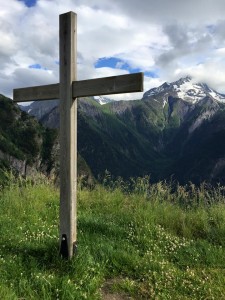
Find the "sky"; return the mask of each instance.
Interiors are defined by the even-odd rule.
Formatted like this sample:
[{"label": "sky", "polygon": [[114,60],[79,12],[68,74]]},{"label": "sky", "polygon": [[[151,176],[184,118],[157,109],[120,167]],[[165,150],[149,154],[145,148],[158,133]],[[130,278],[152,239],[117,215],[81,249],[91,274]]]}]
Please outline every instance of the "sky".
[{"label": "sky", "polygon": [[[144,72],[144,92],[167,81],[171,82],[188,75],[198,82],[204,82],[219,92],[225,93],[225,0],[219,0],[88,0],[0,0],[0,93],[11,98],[13,89],[14,88],[55,83],[59,82],[59,14],[71,11],[77,13],[78,36],[77,41],[78,58],[77,62],[78,72],[78,80],[126,74],[138,72]],[[134,93],[130,94],[117,95],[109,97],[118,100],[140,99],[143,93]]]}]

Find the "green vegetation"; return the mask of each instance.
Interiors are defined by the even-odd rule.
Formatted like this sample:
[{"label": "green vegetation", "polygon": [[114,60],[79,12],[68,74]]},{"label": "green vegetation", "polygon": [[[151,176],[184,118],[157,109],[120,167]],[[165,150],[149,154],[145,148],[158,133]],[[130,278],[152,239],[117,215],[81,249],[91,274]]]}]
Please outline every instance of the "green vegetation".
[{"label": "green vegetation", "polygon": [[[106,169],[115,176],[121,176],[126,179],[132,176],[136,177],[151,174],[152,182],[172,178],[180,183],[185,184],[190,181],[199,185],[203,180],[215,185],[219,182],[225,183],[224,155],[225,149],[225,106],[223,102],[219,104],[209,97],[195,104],[175,97],[162,94],[141,100],[112,102],[102,106],[90,99],[80,99],[78,108],[78,151],[86,162],[95,177],[103,174]],[[54,120],[55,113],[49,116],[49,120]]]},{"label": "green vegetation", "polygon": [[[0,94],[0,171],[0,179],[5,179],[4,175],[4,171],[13,168],[15,172],[21,173],[21,169],[19,166],[24,162],[30,166],[36,165],[46,170],[46,173],[50,173],[54,166],[55,160],[52,154],[52,150],[57,138],[57,131],[53,129],[45,129],[35,118],[20,110],[18,106],[9,99]],[[12,163],[16,161],[18,163]],[[16,168],[15,165],[19,165]]]},{"label": "green vegetation", "polygon": [[84,159],[91,170],[96,179],[99,174],[103,174],[107,168],[114,176],[123,176],[123,178],[128,178],[131,176],[138,176],[151,173],[155,178],[158,171],[158,161],[162,155],[156,151],[155,146],[157,142],[159,132],[161,132],[155,123],[160,123],[161,127],[161,118],[159,122],[155,112],[157,110],[153,108],[153,112],[151,111],[152,107],[148,107],[146,103],[142,101],[132,101],[132,104],[126,101],[122,101],[108,104],[102,106],[90,99],[82,100],[79,101],[78,120],[78,150],[80,154]]},{"label": "green vegetation", "polygon": [[31,117],[25,112],[21,112],[17,106],[9,99],[1,95],[0,96],[0,118],[1,122],[0,127],[0,150],[16,158],[24,160],[26,156],[31,160],[37,157],[40,151],[41,137],[41,130],[42,128],[35,119]]},{"label": "green vegetation", "polygon": [[[164,179],[168,180],[173,179],[184,185],[190,181],[200,185],[203,180],[215,185],[219,182],[225,184],[224,154],[225,150],[225,104],[214,101],[212,97],[207,97],[194,104],[179,98],[174,93],[170,94],[162,93],[139,100],[113,102],[103,105],[98,104],[93,98],[80,98],[78,102],[78,151],[81,158],[80,164],[85,172],[79,174],[97,177],[107,170],[116,177],[121,176],[125,179],[151,174],[151,182],[157,182]],[[44,125],[55,129],[59,128],[59,110],[57,103],[44,106],[44,102],[35,102],[26,109],[36,116]],[[57,141],[54,143],[54,133],[51,137],[47,131],[45,136],[51,139],[43,144],[41,150],[46,168],[50,173],[54,172],[58,163]],[[36,145],[36,150],[41,145],[35,142],[26,144],[24,149],[29,149]],[[7,144],[1,142],[0,136],[0,148]],[[56,155],[51,154],[53,144],[53,151]],[[34,137],[34,142],[39,140]],[[44,159],[47,153],[47,161]]]},{"label": "green vegetation", "polygon": [[62,260],[58,254],[58,232],[59,194],[57,189],[44,178],[29,180],[10,178],[8,186],[1,189],[0,196],[0,298],[4,300],[24,299],[91,299],[129,299],[172,299],[225,299],[225,205],[224,186],[208,190],[203,184],[199,188],[193,185],[173,187],[163,182],[149,185],[149,178],[131,179],[129,184],[119,179],[115,182],[110,182],[110,177],[106,176],[104,185],[88,188],[80,182],[78,197],[78,254],[70,261]]}]

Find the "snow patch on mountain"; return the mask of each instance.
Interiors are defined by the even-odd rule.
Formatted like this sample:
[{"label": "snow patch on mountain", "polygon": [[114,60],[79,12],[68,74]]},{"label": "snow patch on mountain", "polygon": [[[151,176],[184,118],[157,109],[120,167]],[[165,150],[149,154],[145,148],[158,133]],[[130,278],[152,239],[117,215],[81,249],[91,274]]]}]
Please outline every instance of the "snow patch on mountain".
[{"label": "snow patch on mountain", "polygon": [[201,86],[197,84],[193,84],[191,81],[187,81],[182,84],[183,85],[178,86],[177,85],[175,89],[177,92],[177,94],[179,98],[195,103],[204,98],[207,94]]},{"label": "snow patch on mountain", "polygon": [[153,88],[148,91],[144,94],[143,98],[146,97],[150,97],[161,93],[166,91],[166,90],[170,88],[170,83],[165,82],[164,84],[158,87]]},{"label": "snow patch on mountain", "polygon": [[115,101],[111,99],[106,97],[96,96],[93,98],[101,105],[102,105]]},{"label": "snow patch on mountain", "polygon": [[[187,77],[179,79],[180,80],[170,83],[166,82],[162,85],[156,88],[153,88],[148,91],[144,94],[143,98],[149,98],[153,97],[155,98],[156,96],[166,94],[167,96],[171,95],[171,96],[180,98],[184,100],[192,103],[196,103],[198,102],[207,96],[209,96],[216,100],[220,102],[225,102],[225,95],[218,93],[214,90],[207,86],[207,84],[203,83],[198,83],[194,81],[191,77],[187,76]],[[163,106],[165,106],[165,97],[163,101]]]},{"label": "snow patch on mountain", "polygon": [[216,92],[213,90],[212,89],[209,93],[211,97],[212,97],[218,101],[225,102],[225,95],[220,94]]},{"label": "snow patch on mountain", "polygon": [[163,108],[164,108],[168,101],[168,97],[164,97],[163,102]]}]

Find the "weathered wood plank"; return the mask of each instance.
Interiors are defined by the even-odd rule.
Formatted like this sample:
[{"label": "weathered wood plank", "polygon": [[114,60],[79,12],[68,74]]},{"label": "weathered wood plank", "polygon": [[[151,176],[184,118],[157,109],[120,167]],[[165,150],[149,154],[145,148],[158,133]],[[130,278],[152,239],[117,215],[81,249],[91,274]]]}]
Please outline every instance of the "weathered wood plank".
[{"label": "weathered wood plank", "polygon": [[[143,73],[134,73],[136,74],[131,74],[116,76],[101,78],[87,80],[75,81],[72,82],[72,92],[73,98],[101,95],[114,94],[133,92],[139,92],[143,91]],[[14,101],[19,102],[23,102],[36,100],[57,99],[59,98],[59,84],[50,84],[52,85],[39,86],[24,88],[14,89],[13,97]]]},{"label": "weathered wood plank", "polygon": [[73,82],[73,97],[75,98],[79,97],[92,96],[100,95],[115,94],[133,92],[139,92],[143,91],[143,73],[135,73],[131,74],[116,76],[101,78],[86,80],[79,81]]},{"label": "weathered wood plank", "polygon": [[76,223],[77,181],[77,100],[74,100],[72,94],[72,82],[76,80],[77,73],[76,68],[76,42],[77,18],[75,13],[71,12],[60,15],[60,100],[61,98],[60,105],[60,252],[62,256],[69,259],[73,256],[77,232]]},{"label": "weathered wood plank", "polygon": [[45,100],[58,99],[59,97],[59,84],[51,84],[49,85],[39,86],[29,87],[14,89],[13,92],[13,100],[17,102],[22,102],[38,100]]}]

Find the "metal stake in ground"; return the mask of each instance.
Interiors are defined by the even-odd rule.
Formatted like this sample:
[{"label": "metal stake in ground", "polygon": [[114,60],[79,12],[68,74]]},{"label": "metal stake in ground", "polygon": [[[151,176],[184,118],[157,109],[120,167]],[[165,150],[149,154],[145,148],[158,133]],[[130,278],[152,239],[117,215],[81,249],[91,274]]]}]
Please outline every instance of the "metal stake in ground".
[{"label": "metal stake in ground", "polygon": [[76,61],[77,51],[76,47],[77,33],[77,16],[72,11],[64,14],[60,15],[60,28],[59,32],[60,42],[60,83],[48,85],[14,89],[13,94],[14,101],[19,102],[56,99],[60,98],[60,234],[60,253],[63,257],[71,259],[75,252],[77,239],[77,213],[76,209],[77,199],[77,98],[82,97],[100,95],[113,94],[143,91],[143,73],[132,74],[80,81],[77,81],[76,69],[77,67]]}]

